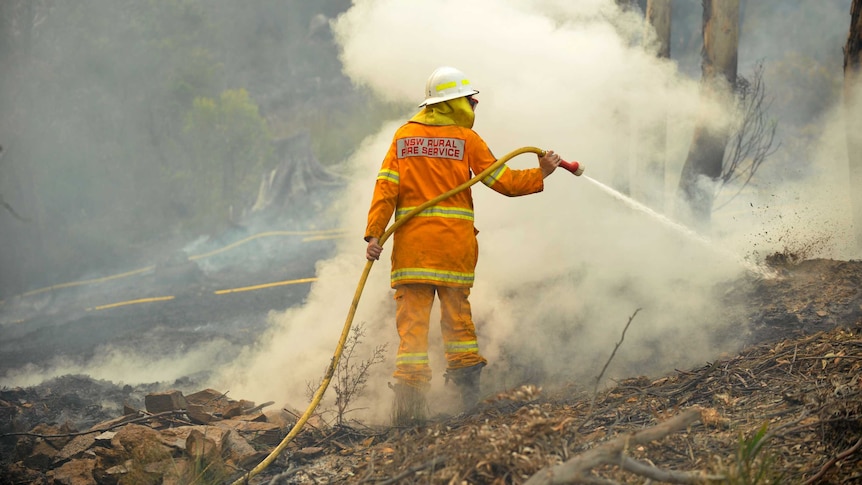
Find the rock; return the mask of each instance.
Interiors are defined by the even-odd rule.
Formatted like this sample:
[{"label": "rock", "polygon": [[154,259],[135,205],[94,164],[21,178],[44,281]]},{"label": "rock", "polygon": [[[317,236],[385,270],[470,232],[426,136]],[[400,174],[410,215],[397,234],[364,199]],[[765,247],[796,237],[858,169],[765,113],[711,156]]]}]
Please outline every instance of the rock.
[{"label": "rock", "polygon": [[246,439],[253,443],[272,445],[276,445],[281,441],[282,437],[281,427],[276,424],[265,422],[246,421],[229,419],[215,422],[214,425],[219,427],[232,429],[240,433]]},{"label": "rock", "polygon": [[238,401],[227,398],[224,393],[211,389],[206,389],[185,397],[190,406],[194,406],[195,412],[203,424],[210,422],[215,418],[224,419],[235,417],[243,414],[248,409],[254,409],[255,403],[251,401],[243,400]]},{"label": "rock", "polygon": [[208,424],[216,420],[221,419],[210,412],[208,412],[204,405],[188,403],[187,414],[191,421],[197,424]]},{"label": "rock", "polygon": [[41,439],[39,439],[35,444],[29,455],[22,460],[23,464],[29,468],[39,470],[46,471],[51,468],[59,451],[47,442]]},{"label": "rock", "polygon": [[116,434],[111,441],[112,447],[119,450],[124,451],[131,456],[135,456],[146,461],[151,461],[155,458],[168,457],[172,455],[171,449],[161,439],[162,435],[157,431],[145,426],[134,424],[127,424],[118,430]]},{"label": "rock", "polygon": [[133,414],[125,414],[122,416],[103,421],[96,424],[89,428],[90,431],[101,430],[107,431],[118,426],[144,416],[139,412]]},{"label": "rock", "polygon": [[234,467],[243,467],[251,461],[253,462],[260,454],[235,430],[228,428],[213,426],[185,426],[161,431],[163,443],[173,443],[183,450],[192,459],[203,457],[213,461],[219,456]]},{"label": "rock", "polygon": [[232,419],[243,421],[264,422],[268,422],[267,416],[262,413],[258,413],[252,414],[243,414],[235,417]]},{"label": "rock", "polygon": [[[51,437],[31,436],[25,435],[17,438],[15,442],[15,456],[23,461],[26,467],[44,471],[49,469],[53,463],[55,457],[63,446],[72,439],[68,436]],[[58,427],[45,424],[38,424],[29,431],[35,435],[50,436],[70,434],[71,430],[68,424]]]},{"label": "rock", "polygon": [[0,473],[0,483],[21,484],[47,484],[45,474],[39,471],[28,468],[22,462],[18,462],[7,465]]},{"label": "rock", "polygon": [[[222,392],[208,389],[186,397],[178,390],[146,394],[146,409],[152,413],[184,412],[194,422],[209,421],[209,424],[183,425],[182,420],[170,419],[170,428],[160,429],[161,421],[148,419],[132,422],[149,414],[129,406],[122,409],[124,415],[94,424],[83,434],[45,438],[34,436],[21,436],[13,451],[20,461],[11,466],[8,462],[0,483],[6,483],[10,477],[17,477],[13,483],[101,484],[142,483],[184,484],[204,473],[217,482],[228,477],[238,469],[250,469],[269,453],[257,450],[249,441],[261,446],[278,444],[283,436],[283,427],[275,423],[269,423],[260,410],[270,403],[256,407],[252,401],[228,399]],[[60,427],[42,424],[32,429],[32,433],[45,436],[75,434],[68,424]],[[13,410],[29,404],[16,403]]]},{"label": "rock", "polygon": [[98,469],[94,470],[94,476],[99,484],[118,484],[129,472],[130,461],[127,462],[109,467],[105,469]]},{"label": "rock", "polygon": [[55,463],[59,463],[74,458],[80,458],[86,450],[88,450],[95,442],[96,433],[91,433],[87,434],[81,435],[75,437],[67,444],[63,447],[55,457]]},{"label": "rock", "polygon": [[96,485],[97,483],[94,477],[94,470],[96,467],[96,460],[92,459],[74,459],[47,473],[49,478],[53,478],[54,483],[60,485]]},{"label": "rock", "polygon": [[155,414],[171,411],[181,410],[185,410],[188,405],[187,401],[179,390],[172,390],[168,391],[148,394],[145,398],[145,406],[148,413]]},{"label": "rock", "polygon": [[227,430],[219,429],[217,427],[215,433],[204,433],[197,429],[192,429],[186,441],[186,451],[192,458],[209,457],[213,457],[220,456],[222,448],[224,436],[227,434]]},{"label": "rock", "polygon": [[259,452],[249,444],[247,440],[236,431],[230,430],[226,437],[223,455],[228,463],[240,468],[249,468],[249,465],[254,465],[264,456],[269,453]]}]

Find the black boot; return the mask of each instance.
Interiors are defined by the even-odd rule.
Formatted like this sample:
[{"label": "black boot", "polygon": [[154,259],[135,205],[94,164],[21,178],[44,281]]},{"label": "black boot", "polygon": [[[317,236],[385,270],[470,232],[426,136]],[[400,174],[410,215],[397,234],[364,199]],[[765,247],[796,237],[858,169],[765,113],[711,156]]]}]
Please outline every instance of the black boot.
[{"label": "black boot", "polygon": [[469,367],[447,370],[446,376],[447,380],[451,379],[460,390],[462,403],[462,412],[472,412],[477,407],[480,396],[480,377],[482,369],[486,364],[481,363]]},{"label": "black boot", "polygon": [[389,387],[395,391],[395,395],[392,414],[392,425],[398,427],[422,425],[427,420],[427,406],[424,390],[399,381],[396,385],[389,384]]}]

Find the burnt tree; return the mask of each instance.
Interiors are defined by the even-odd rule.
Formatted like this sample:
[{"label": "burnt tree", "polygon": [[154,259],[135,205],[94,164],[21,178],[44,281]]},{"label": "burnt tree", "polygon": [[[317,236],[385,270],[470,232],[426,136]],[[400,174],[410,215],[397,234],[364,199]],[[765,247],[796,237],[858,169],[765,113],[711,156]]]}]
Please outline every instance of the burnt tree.
[{"label": "burnt tree", "polygon": [[774,145],[777,121],[765,117],[772,101],[766,99],[766,88],[763,79],[763,60],[756,64],[753,74],[748,78],[740,76],[735,86],[736,105],[734,118],[720,178],[721,184],[716,192],[716,200],[721,189],[733,183],[738,187],[736,193],[727,198],[720,207],[729,203],[746,187],[762,164],[771,155],[777,150],[780,144]]},{"label": "burnt tree", "polygon": [[849,184],[854,231],[857,249],[862,250],[862,189],[862,127],[862,106],[859,101],[862,96],[862,72],[860,72],[860,49],[862,49],[862,0],[853,0],[851,6],[851,19],[848,37],[844,51],[844,84],[843,88],[844,102],[845,124],[849,164]]},{"label": "burnt tree", "polygon": [[737,78],[737,56],[739,25],[739,0],[703,0],[703,40],[701,92],[701,108],[696,123],[692,142],[681,174],[678,189],[689,212],[677,211],[682,218],[703,226],[709,225],[714,195],[714,184],[721,175],[725,149],[729,136],[728,126],[715,118],[711,110],[714,106],[727,104],[733,95],[733,87]]}]

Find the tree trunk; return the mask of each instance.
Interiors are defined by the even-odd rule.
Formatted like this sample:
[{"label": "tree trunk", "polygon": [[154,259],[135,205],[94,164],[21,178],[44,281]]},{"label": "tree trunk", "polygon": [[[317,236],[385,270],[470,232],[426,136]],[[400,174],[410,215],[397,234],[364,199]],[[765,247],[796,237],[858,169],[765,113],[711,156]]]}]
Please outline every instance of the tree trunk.
[{"label": "tree trunk", "polygon": [[739,10],[739,0],[703,0],[703,36],[704,42],[702,66],[701,95],[701,110],[696,124],[691,146],[680,177],[679,191],[690,212],[686,214],[678,213],[684,219],[701,226],[709,226],[714,195],[714,183],[721,174],[724,153],[729,134],[726,126],[717,126],[710,118],[709,107],[717,103],[724,104],[730,99],[737,76],[737,61]]},{"label": "tree trunk", "polygon": [[[626,135],[619,142],[619,150],[620,154],[612,165],[611,185],[620,192],[627,195],[631,195],[631,191],[634,141],[636,136],[632,124],[632,117],[629,106],[624,106],[614,112],[614,125],[618,127]],[[615,0],[616,6],[623,12],[630,12],[638,9],[637,0]]]},{"label": "tree trunk", "polygon": [[862,106],[859,101],[862,96],[862,72],[860,72],[860,50],[862,50],[862,0],[853,0],[851,7],[851,20],[847,42],[844,51],[844,93],[845,125],[849,163],[851,208],[853,216],[853,224],[857,250],[862,250],[862,189],[862,133]]},{"label": "tree trunk", "polygon": [[[667,114],[664,110],[659,117],[659,122],[647,127],[643,131],[650,140],[652,149],[638,160],[636,167],[637,198],[653,208],[664,211],[665,169],[667,150]],[[656,55],[659,59],[670,60],[671,10],[671,0],[647,0],[645,15],[647,21],[646,28],[654,32],[657,40],[657,48]]]},{"label": "tree trunk", "polygon": [[649,24],[655,31],[658,42],[658,46],[657,57],[664,59],[670,59],[671,18],[672,0],[647,0],[645,17]]}]

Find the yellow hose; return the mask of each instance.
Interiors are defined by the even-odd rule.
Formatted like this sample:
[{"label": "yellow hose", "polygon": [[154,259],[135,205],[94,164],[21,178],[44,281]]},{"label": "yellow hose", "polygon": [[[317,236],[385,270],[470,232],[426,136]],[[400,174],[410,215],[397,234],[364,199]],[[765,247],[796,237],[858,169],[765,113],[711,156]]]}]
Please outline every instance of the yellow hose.
[{"label": "yellow hose", "polygon": [[[311,416],[319,404],[333,377],[350,331],[360,297],[374,261],[368,260],[362,273],[339,340],[334,354],[323,378],[308,407],[279,445],[259,464],[249,472],[235,481],[231,485],[242,485],[268,467],[298,434]],[[410,211],[404,216],[395,221],[384,233],[379,239],[378,244],[382,246],[396,229],[418,213],[468,188],[488,176],[512,158],[525,153],[535,153],[542,157],[546,151],[535,147],[522,147],[511,152],[499,159],[485,170],[459,186],[426,202]]]}]

